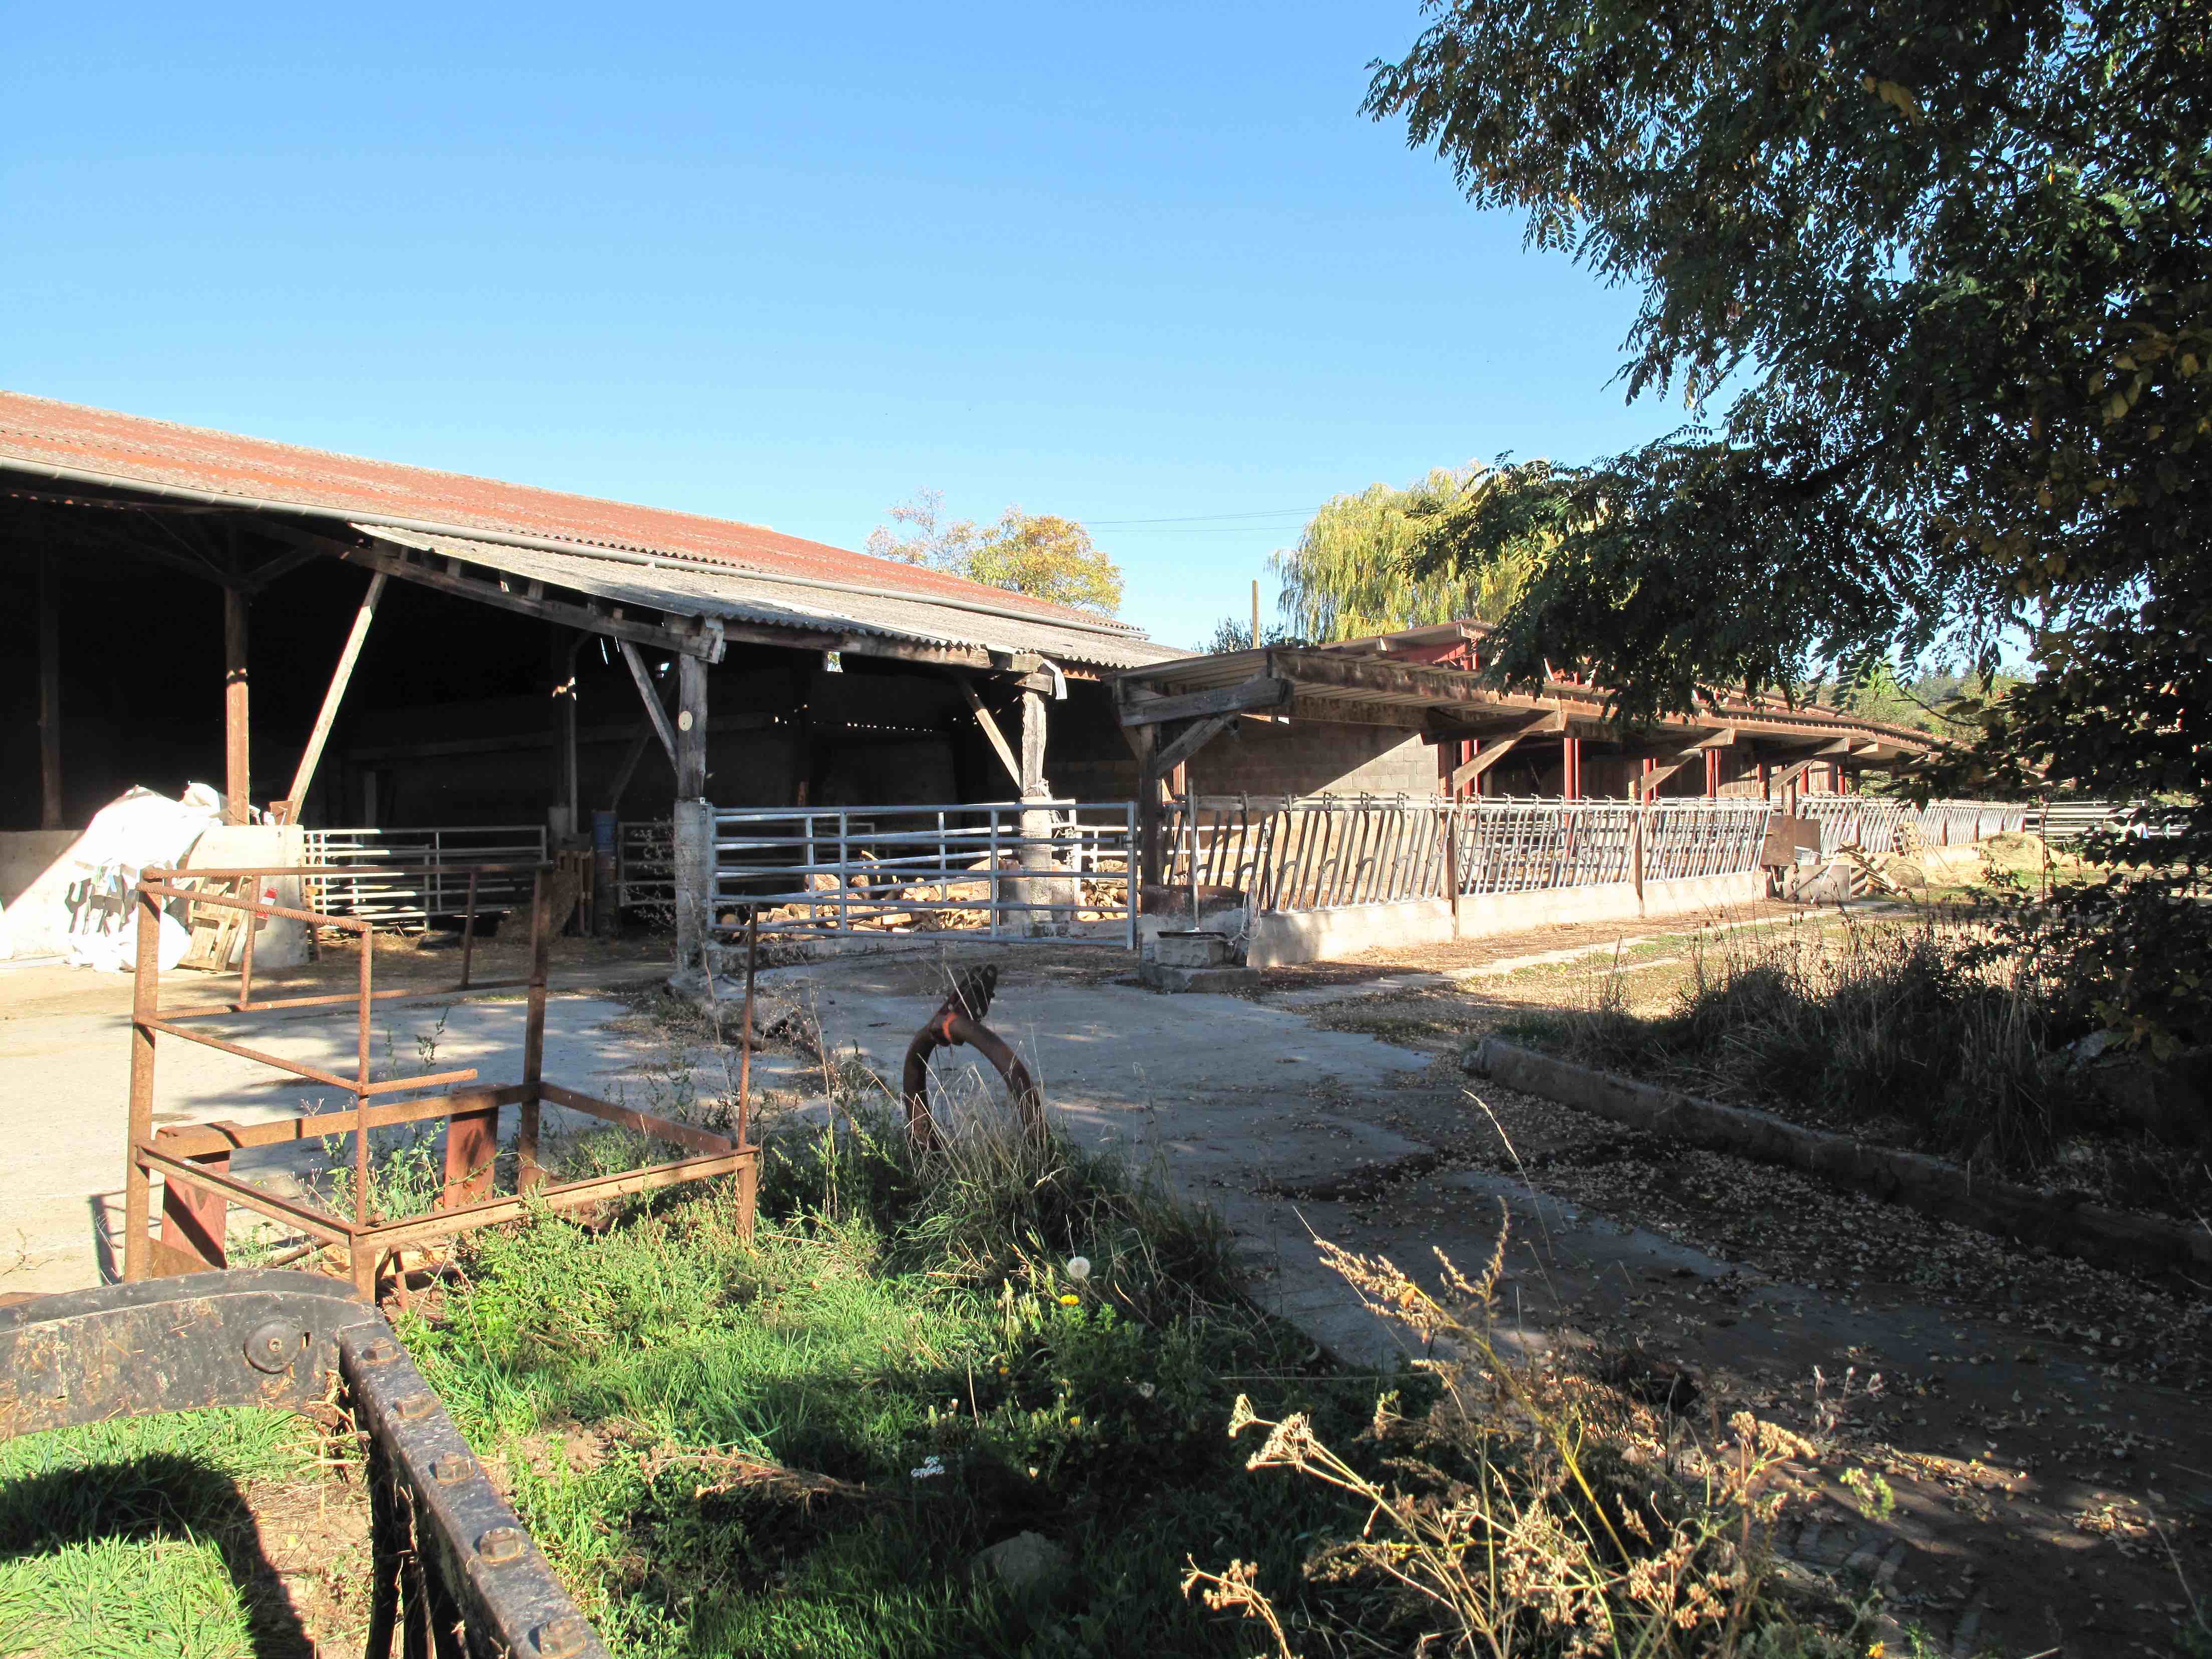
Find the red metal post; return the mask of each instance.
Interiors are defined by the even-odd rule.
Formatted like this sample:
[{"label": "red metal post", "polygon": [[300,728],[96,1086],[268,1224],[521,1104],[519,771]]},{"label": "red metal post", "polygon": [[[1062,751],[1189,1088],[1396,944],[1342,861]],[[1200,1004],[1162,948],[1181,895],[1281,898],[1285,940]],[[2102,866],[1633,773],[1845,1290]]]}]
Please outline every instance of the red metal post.
[{"label": "red metal post", "polygon": [[137,921],[131,1086],[128,1109],[125,1217],[125,1279],[133,1283],[147,1277],[150,1241],[150,1178],[140,1150],[151,1139],[155,1034],[151,1023],[159,1018],[159,933],[162,911],[158,899],[146,891],[144,883],[160,878],[166,872],[146,871],[136,896]]}]

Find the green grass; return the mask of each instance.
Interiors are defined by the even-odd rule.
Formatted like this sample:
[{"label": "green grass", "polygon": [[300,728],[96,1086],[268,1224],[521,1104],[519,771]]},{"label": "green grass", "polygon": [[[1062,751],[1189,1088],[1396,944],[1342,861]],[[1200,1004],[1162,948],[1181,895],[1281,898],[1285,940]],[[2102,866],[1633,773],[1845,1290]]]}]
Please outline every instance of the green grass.
[{"label": "green grass", "polygon": [[254,1528],[242,1494],[254,1481],[299,1474],[313,1459],[313,1431],[300,1419],[281,1413],[236,1409],[144,1418],[0,1441],[0,1654],[218,1659],[253,1654],[272,1620],[247,1591],[253,1564]]},{"label": "green grass", "polygon": [[[1231,1291],[1216,1230],[1113,1164],[1055,1144],[1044,1152],[988,1141],[917,1170],[894,1133],[867,1125],[787,1142],[763,1180],[761,1237],[750,1245],[736,1234],[726,1187],[638,1212],[599,1233],[560,1219],[474,1242],[468,1291],[404,1334],[468,1435],[514,1470],[517,1506],[617,1651],[641,1655],[1242,1654],[1261,1651],[1260,1632],[1182,1596],[1184,1559],[1251,1559],[1295,1617],[1335,1623],[1372,1594],[1306,1583],[1300,1568],[1319,1540],[1358,1524],[1340,1496],[1246,1473],[1224,1430],[1237,1394],[1320,1415],[1349,1441],[1373,1408],[1373,1381],[1334,1378],[1296,1331],[1255,1315]],[[969,1577],[975,1553],[1024,1530],[1044,1534],[1069,1552],[1074,1571],[1059,1594],[1024,1605]],[[735,1451],[866,1488],[806,1500],[712,1478],[717,1452]],[[577,1468],[559,1448],[581,1434],[595,1449]],[[1077,1254],[1094,1264],[1087,1282],[1066,1272]]]}]

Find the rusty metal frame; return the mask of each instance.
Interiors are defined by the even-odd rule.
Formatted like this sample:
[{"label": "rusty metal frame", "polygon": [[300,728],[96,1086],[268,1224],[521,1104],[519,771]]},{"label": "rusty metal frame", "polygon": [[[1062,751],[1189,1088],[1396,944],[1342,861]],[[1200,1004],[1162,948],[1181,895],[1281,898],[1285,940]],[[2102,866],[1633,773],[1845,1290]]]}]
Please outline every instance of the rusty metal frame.
[{"label": "rusty metal frame", "polygon": [[1006,1084],[1024,1130],[1041,1142],[1046,1133],[1040,1093],[1026,1066],[1005,1041],[981,1022],[995,993],[998,970],[994,965],[957,972],[945,1000],[911,1041],[904,1058],[902,1091],[910,1144],[918,1152],[933,1150],[939,1139],[928,1095],[928,1061],[938,1048],[949,1046],[972,1046],[991,1060]]},{"label": "rusty metal frame", "polygon": [[[125,1282],[225,1266],[228,1206],[235,1202],[349,1254],[355,1296],[374,1303],[380,1266],[387,1254],[527,1216],[535,1207],[570,1208],[723,1174],[737,1176],[739,1226],[751,1230],[757,1184],[757,1148],[750,1143],[743,1112],[734,1138],[600,1100],[542,1078],[548,958],[549,866],[533,864],[465,866],[469,886],[459,984],[447,988],[377,991],[374,982],[374,927],[369,920],[283,905],[264,895],[270,878],[328,876],[326,866],[144,872],[139,886],[125,1208]],[[371,1078],[371,1010],[376,1001],[527,987],[522,1082],[477,1088],[474,1067],[380,1081]],[[157,1036],[194,1042],[352,1095],[352,1108],[246,1126],[231,1123],[153,1127]],[[238,999],[213,1008],[163,1012],[158,947],[161,905],[171,899],[245,911],[257,920],[244,931]],[[253,933],[264,915],[356,933],[360,947],[358,986],[352,993],[254,1000],[252,993]],[[641,1169],[550,1184],[538,1152],[540,1105],[547,1101],[684,1148],[687,1156]],[[336,1006],[355,1005],[357,1068],[350,1077],[193,1030],[184,1022],[219,1015]],[[354,1213],[349,1218],[269,1192],[229,1173],[231,1154],[247,1148],[342,1134],[353,1138]],[[447,1120],[445,1188],[430,1214],[380,1221],[370,1212],[370,1130],[436,1117]],[[532,877],[530,975],[524,980],[472,983],[475,896],[481,876],[526,872]],[[501,1197],[491,1191],[501,1109],[518,1107],[520,1167],[516,1194]],[[178,883],[207,879],[251,882],[252,898],[200,891]],[[161,1233],[151,1233],[151,1177],[158,1172],[164,1182]],[[428,1098],[370,1103],[380,1097],[463,1085]]]},{"label": "rusty metal frame", "polygon": [[366,1659],[390,1659],[398,1634],[404,1653],[448,1659],[607,1659],[607,1652],[381,1315],[319,1274],[254,1270],[215,1273],[49,1296],[0,1312],[0,1437],[164,1412],[246,1406],[308,1413],[337,1392],[368,1444],[372,1522],[372,1583]]}]

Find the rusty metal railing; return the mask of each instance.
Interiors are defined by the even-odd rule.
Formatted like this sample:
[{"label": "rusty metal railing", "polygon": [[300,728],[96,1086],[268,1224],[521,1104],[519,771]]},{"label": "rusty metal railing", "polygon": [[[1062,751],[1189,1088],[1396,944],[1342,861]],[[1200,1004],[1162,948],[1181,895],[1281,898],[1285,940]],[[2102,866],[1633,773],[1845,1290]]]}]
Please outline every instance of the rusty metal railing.
[{"label": "rusty metal railing", "polygon": [[[740,1227],[750,1230],[759,1153],[749,1140],[748,1104],[741,1092],[733,1137],[639,1112],[562,1086],[543,1078],[551,872],[539,866],[470,866],[464,872],[465,919],[459,985],[376,989],[374,922],[275,902],[274,880],[307,881],[330,874],[324,866],[143,872],[137,904],[125,1194],[125,1279],[226,1266],[228,1207],[234,1203],[275,1220],[319,1248],[344,1249],[356,1295],[373,1303],[386,1256],[529,1215],[538,1206],[564,1209],[716,1176],[736,1175]],[[520,1082],[491,1088],[478,1085],[474,1067],[380,1080],[372,1074],[372,1012],[378,1001],[526,986]],[[351,1109],[252,1124],[155,1124],[158,1037],[203,1045],[268,1067],[276,1079],[298,1077],[352,1097]],[[158,945],[164,905],[178,902],[246,915],[238,998],[186,1010],[162,1006]],[[355,933],[358,947],[356,984],[352,991],[256,1000],[252,994],[254,930],[269,916]],[[540,1108],[547,1102],[684,1150],[687,1157],[628,1171],[556,1183],[540,1160]],[[230,1172],[233,1153],[249,1148],[343,1134],[353,1139],[351,1215],[280,1195]],[[372,1199],[370,1133],[374,1127],[445,1120],[445,1185],[429,1215],[382,1217]],[[312,1065],[211,1033],[202,1022],[272,1010],[337,1009],[353,1004],[356,1053],[351,1073]],[[530,966],[526,979],[471,984],[474,898],[484,878],[521,875],[530,893]],[[505,1195],[493,1190],[501,1112],[518,1108],[516,1191]],[[152,1181],[162,1180],[162,1232],[149,1232]],[[206,883],[245,883],[253,897],[210,891]]]}]

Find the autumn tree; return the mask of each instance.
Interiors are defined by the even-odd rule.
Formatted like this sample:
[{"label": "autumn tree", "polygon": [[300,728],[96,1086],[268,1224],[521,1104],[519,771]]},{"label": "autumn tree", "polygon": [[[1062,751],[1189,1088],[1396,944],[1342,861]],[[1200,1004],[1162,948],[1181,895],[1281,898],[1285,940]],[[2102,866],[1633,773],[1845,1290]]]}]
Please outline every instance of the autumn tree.
[{"label": "autumn tree", "polygon": [[1528,683],[1550,662],[1573,662],[1615,690],[1626,719],[1687,708],[1707,692],[1866,679],[1885,664],[1958,663],[1987,673],[2009,640],[2029,641],[2033,681],[1976,710],[1979,738],[1934,784],[2182,797],[2184,839],[2156,847],[2163,873],[2098,901],[2141,908],[2111,919],[2163,954],[2152,979],[2104,961],[2100,1018],[2212,1036],[2202,989],[2212,981],[2199,872],[2212,851],[2212,554],[2206,460],[2212,428],[2212,15],[2198,0],[1905,0],[1814,9],[1782,0],[1716,7],[1679,0],[1465,0],[1441,4],[1403,59],[1376,66],[1366,107],[1446,159],[1474,204],[1521,213],[1532,246],[1563,252],[1642,297],[1622,368],[1626,391],[1680,396],[1691,423],[1645,447],[1575,465],[1510,468],[1516,484],[1431,527],[1410,560],[1416,574],[1459,583],[1543,544],[1548,551],[1504,618],[1495,662],[1501,678]]},{"label": "autumn tree", "polygon": [[904,532],[881,525],[872,532],[866,544],[870,554],[947,571],[973,580],[1109,617],[1117,612],[1124,590],[1121,574],[1111,558],[1097,548],[1082,524],[1060,516],[1026,514],[1018,506],[1008,506],[993,526],[944,519],[941,492],[923,489],[908,501],[890,509],[889,516]]}]

